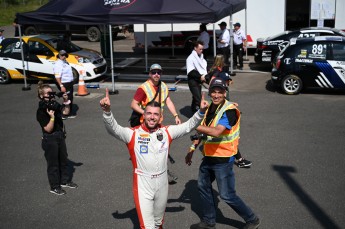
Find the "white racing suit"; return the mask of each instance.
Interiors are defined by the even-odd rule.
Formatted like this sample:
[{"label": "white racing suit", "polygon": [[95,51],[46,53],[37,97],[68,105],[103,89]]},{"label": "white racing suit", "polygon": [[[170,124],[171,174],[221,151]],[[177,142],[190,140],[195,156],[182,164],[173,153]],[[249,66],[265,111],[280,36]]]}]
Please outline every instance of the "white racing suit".
[{"label": "white racing suit", "polygon": [[116,138],[126,143],[129,151],[133,167],[133,195],[141,229],[155,229],[162,228],[164,215],[168,196],[168,187],[167,164],[169,150],[172,140],[187,134],[197,127],[202,120],[203,116],[196,112],[193,117],[186,122],[180,125],[162,126],[151,133],[144,124],[134,128],[123,127],[118,124],[111,113],[103,113],[103,117],[107,131]]}]

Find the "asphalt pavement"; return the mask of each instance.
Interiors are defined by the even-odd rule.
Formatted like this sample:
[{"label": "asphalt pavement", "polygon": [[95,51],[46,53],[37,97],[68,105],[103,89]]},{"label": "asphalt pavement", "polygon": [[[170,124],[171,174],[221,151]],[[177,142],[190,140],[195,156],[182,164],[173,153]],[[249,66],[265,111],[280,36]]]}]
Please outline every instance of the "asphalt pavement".
[{"label": "asphalt pavement", "polygon": [[[244,157],[253,162],[251,169],[234,168],[237,180],[237,192],[250,207],[258,214],[262,221],[261,228],[343,228],[345,207],[343,195],[345,189],[344,172],[344,139],[345,133],[344,106],[345,98],[343,93],[327,93],[316,91],[308,91],[296,96],[288,96],[271,90],[266,86],[270,77],[268,73],[243,73],[236,75],[230,93],[231,101],[237,101],[242,114],[240,148]],[[102,113],[98,104],[105,92],[104,87],[97,89],[89,89],[89,96],[75,98],[75,102],[79,109],[77,118],[66,120],[68,150],[73,179],[80,187],[76,190],[67,189],[67,196],[57,196],[50,193],[46,172],[46,163],[41,145],[41,131],[35,116],[38,102],[36,88],[37,84],[31,84],[31,91],[22,91],[22,83],[1,85],[0,140],[1,147],[0,160],[0,201],[1,205],[0,228],[117,228],[122,229],[139,228],[131,191],[132,183],[132,167],[125,144],[109,136],[102,121]],[[184,164],[184,157],[190,144],[189,135],[173,142],[171,153],[176,162],[169,167],[178,177],[177,183],[170,186],[164,229],[187,228],[192,224],[198,222],[201,211],[197,188],[197,178],[201,155],[196,153],[190,168]],[[119,94],[111,96],[112,109],[120,124],[127,127],[131,111],[129,106],[136,85],[128,83],[128,88],[117,83]],[[218,209],[217,216],[217,228],[240,228],[244,225],[242,219],[217,196]],[[176,91],[171,91],[171,96],[183,121],[190,116],[191,93],[178,87]],[[166,111],[165,124],[173,124],[173,117]],[[102,84],[111,89],[111,84]],[[215,194],[218,188],[214,185]]]},{"label": "asphalt pavement", "polygon": [[[136,75],[142,78],[135,80],[117,80],[112,84],[111,74],[86,84],[98,84],[99,88],[88,88],[90,95],[81,97],[75,97],[75,103],[78,107],[77,118],[64,121],[67,129],[67,144],[73,180],[80,186],[77,190],[66,189],[67,195],[57,196],[50,193],[46,172],[46,163],[41,145],[41,130],[35,116],[38,103],[36,87],[36,82],[29,82],[32,90],[22,91],[23,82],[19,81],[8,85],[0,85],[1,120],[0,125],[0,191],[0,228],[45,228],[108,228],[125,229],[138,228],[138,221],[132,195],[132,167],[125,144],[113,138],[106,132],[102,119],[102,113],[99,107],[99,100],[105,95],[105,88],[112,90],[113,85],[119,93],[111,96],[113,113],[121,125],[128,126],[128,119],[131,113],[130,103],[137,86],[147,78],[147,74],[141,72],[145,64],[141,61],[133,69],[137,68]],[[249,59],[243,72],[237,72],[230,89],[230,100],[237,102],[242,113],[240,147],[242,155],[254,163],[250,169],[234,168],[238,195],[258,214],[262,221],[260,228],[280,228],[284,229],[307,228],[345,228],[345,202],[343,196],[345,190],[344,169],[345,99],[343,92],[324,92],[317,90],[308,90],[296,96],[289,96],[273,90],[269,83],[270,75],[269,70],[261,69]],[[173,229],[187,229],[192,224],[198,222],[202,211],[197,189],[198,167],[202,158],[200,154],[195,154],[191,167],[184,165],[184,157],[191,143],[188,135],[172,143],[171,154],[177,162],[169,167],[178,177],[177,183],[170,186],[164,228]],[[190,109],[191,95],[186,84],[182,82],[176,85],[174,79],[167,78],[169,87],[173,89],[170,94],[181,117],[185,121],[191,116]],[[241,228],[244,224],[242,219],[217,196],[217,228]],[[183,73],[183,55],[175,58],[157,56],[152,56],[150,61],[167,60],[169,64],[177,65],[172,74],[166,74],[172,77]],[[123,58],[127,56],[143,56],[129,51],[133,40],[125,38],[114,42],[122,44],[121,49],[114,52]],[[173,124],[173,117],[166,111],[164,124]],[[115,69],[116,73],[121,75],[132,74],[126,70]],[[217,188],[214,184],[214,190],[217,195]]]}]

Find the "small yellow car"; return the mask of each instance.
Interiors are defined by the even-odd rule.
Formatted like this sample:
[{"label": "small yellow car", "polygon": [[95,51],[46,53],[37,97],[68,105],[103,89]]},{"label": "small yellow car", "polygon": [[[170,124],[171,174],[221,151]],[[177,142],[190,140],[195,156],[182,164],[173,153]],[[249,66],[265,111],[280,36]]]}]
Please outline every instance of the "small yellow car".
[{"label": "small yellow car", "polygon": [[8,83],[12,80],[21,79],[24,77],[23,64],[21,52],[21,47],[23,47],[24,63],[27,79],[45,79],[50,80],[54,79],[53,67],[57,58],[58,52],[63,49],[69,54],[67,61],[71,65],[74,77],[75,83],[77,83],[81,72],[83,73],[83,80],[89,80],[94,79],[106,73],[107,69],[107,65],[105,60],[101,54],[93,50],[81,48],[69,41],[65,41],[61,38],[49,35],[35,35],[31,36],[26,36],[22,37],[23,44],[22,46],[19,37],[11,38],[7,38],[2,41],[0,45],[0,84],[4,84]]}]

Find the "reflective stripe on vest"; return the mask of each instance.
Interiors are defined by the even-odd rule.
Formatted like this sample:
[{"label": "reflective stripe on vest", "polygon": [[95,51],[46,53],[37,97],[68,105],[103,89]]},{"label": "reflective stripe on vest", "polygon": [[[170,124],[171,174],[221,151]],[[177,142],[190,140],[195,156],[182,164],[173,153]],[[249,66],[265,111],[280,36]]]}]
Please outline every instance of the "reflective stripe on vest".
[{"label": "reflective stripe on vest", "polygon": [[[139,88],[141,88],[144,92],[146,95],[146,100],[144,101],[142,101],[140,105],[142,109],[146,109],[145,108],[147,104],[148,103],[153,100],[154,96],[155,98],[156,91],[152,83],[148,80],[146,82],[142,84]],[[168,95],[168,88],[166,84],[165,83],[161,81],[160,87],[161,99],[160,103],[161,105],[161,118],[159,122],[160,124],[163,120],[163,112],[165,104],[166,99]],[[160,100],[159,99],[159,94],[158,94],[155,100],[156,101]],[[141,116],[140,121],[142,124],[143,120],[143,116]]]},{"label": "reflective stripe on vest", "polygon": [[[217,126],[220,119],[226,110],[235,109],[237,114],[237,118],[238,118],[236,123],[230,130],[226,129],[223,131],[219,137],[215,137],[209,136],[203,141],[204,146],[203,151],[204,156],[215,157],[230,157],[236,154],[238,149],[240,130],[240,112],[235,105],[226,100],[224,104],[212,122],[210,126],[215,127]],[[205,126],[206,114],[202,123]]]}]

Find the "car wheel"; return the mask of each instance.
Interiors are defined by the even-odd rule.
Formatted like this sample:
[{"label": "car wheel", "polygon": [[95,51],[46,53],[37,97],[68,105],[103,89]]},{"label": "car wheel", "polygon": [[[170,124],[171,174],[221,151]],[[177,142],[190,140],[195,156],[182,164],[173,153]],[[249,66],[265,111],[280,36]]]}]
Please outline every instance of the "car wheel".
[{"label": "car wheel", "polygon": [[11,78],[9,72],[8,73],[7,69],[0,67],[0,84],[6,84],[10,82]]},{"label": "car wheel", "polygon": [[300,92],[302,89],[303,85],[302,81],[298,76],[294,75],[288,75],[284,77],[281,83],[281,87],[286,94],[288,94],[292,95],[300,93]]},{"label": "car wheel", "polygon": [[74,84],[78,84],[79,82],[79,74],[77,70],[73,68],[72,67],[73,79]]},{"label": "car wheel", "polygon": [[28,26],[25,30],[25,32],[24,30],[25,35],[33,35],[38,34],[38,33],[35,27],[33,26]]},{"label": "car wheel", "polygon": [[100,40],[101,34],[101,33],[98,27],[93,26],[87,29],[87,36],[89,41],[92,42],[98,42]]}]

